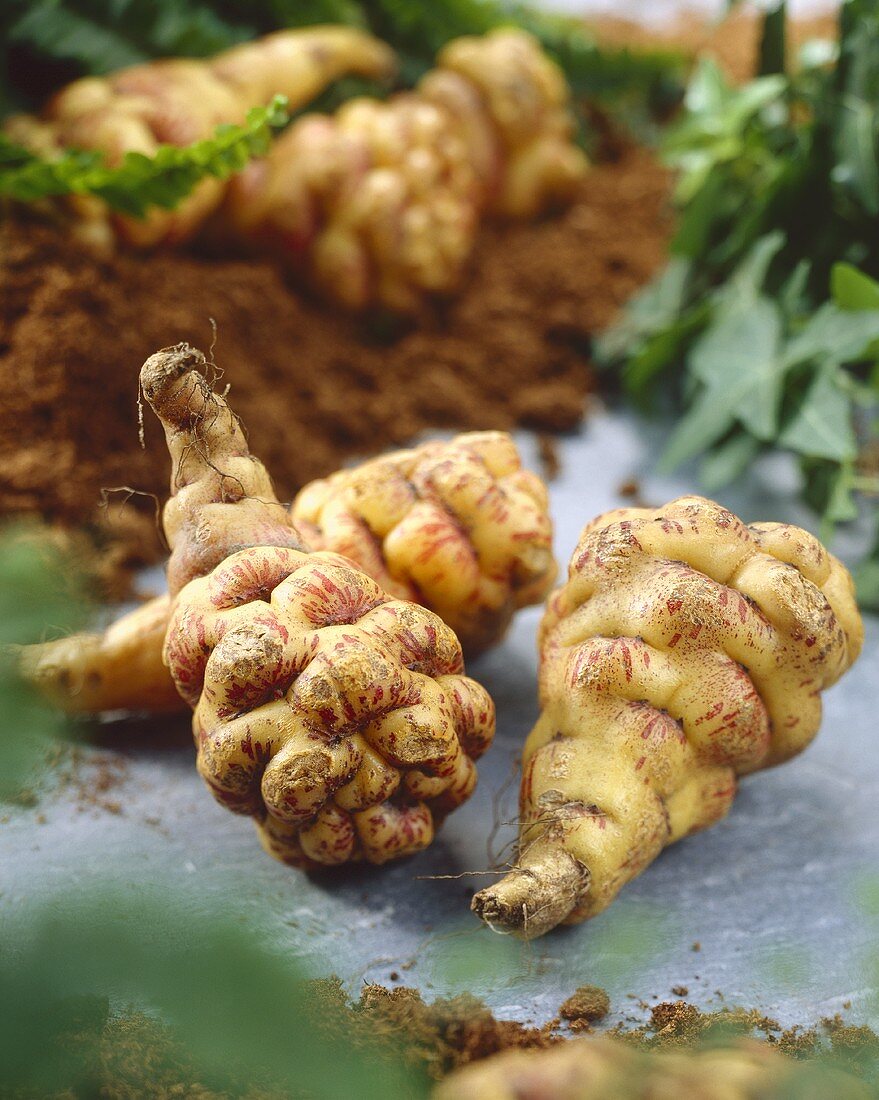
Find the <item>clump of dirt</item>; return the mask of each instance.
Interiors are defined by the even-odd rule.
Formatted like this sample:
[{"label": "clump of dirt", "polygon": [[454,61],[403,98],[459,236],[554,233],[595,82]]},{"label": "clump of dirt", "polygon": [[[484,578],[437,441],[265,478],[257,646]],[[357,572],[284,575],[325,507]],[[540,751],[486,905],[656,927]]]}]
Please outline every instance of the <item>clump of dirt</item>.
[{"label": "clump of dirt", "polygon": [[407,987],[389,989],[377,984],[365,984],[358,1003],[351,1005],[338,979],[316,983],[317,998],[314,1025],[338,1030],[352,1042],[367,1049],[385,1050],[410,1066],[426,1071],[431,1078],[438,1080],[457,1067],[509,1049],[541,1049],[565,1040],[556,1032],[554,1021],[539,1028],[516,1021],[498,1020],[483,1002],[468,994],[426,1003],[418,991]]},{"label": "clump of dirt", "polygon": [[[576,426],[594,382],[589,364],[590,340],[663,261],[668,232],[666,175],[647,151],[626,149],[615,161],[594,166],[572,207],[558,216],[529,225],[486,226],[465,287],[416,327],[391,333],[301,296],[271,262],[174,253],[96,258],[56,227],[37,221],[5,222],[0,238],[0,513],[33,512],[68,525],[90,524],[99,544],[112,552],[104,574],[140,564],[161,552],[155,521],[156,500],[166,494],[168,464],[160,429],[152,417],[145,417],[145,450],[138,443],[137,376],[143,360],[157,348],[185,340],[213,353],[257,454],[268,464],[282,499],[289,499],[304,482],[334,470],[347,459],[404,444],[427,428],[527,428],[558,433]],[[130,499],[139,519],[128,509],[100,510],[108,491],[110,500]]]},{"label": "clump of dirt", "polygon": [[600,987],[592,985],[585,985],[578,988],[573,995],[562,1004],[559,1011],[562,1018],[568,1021],[572,1030],[577,1031],[589,1029],[590,1025],[605,1018],[610,1010],[610,1000],[606,991]]},{"label": "clump of dirt", "polygon": [[[570,1040],[560,1020],[575,1003],[595,1021],[610,1008],[605,990],[584,985],[560,1009],[559,1017],[539,1029],[523,1022],[497,1020],[485,1004],[469,994],[427,1003],[415,989],[366,984],[357,1002],[351,1002],[337,978],[312,983],[310,1018],[295,1025],[318,1030],[365,1056],[386,1055],[410,1068],[415,1080],[439,1080],[458,1067],[509,1049],[539,1050]],[[83,1010],[68,1014],[69,1022],[59,1039],[71,1056],[80,1081],[60,1095],[66,1099],[98,1095],[121,1100],[144,1100],[148,1098],[196,1097],[200,1100],[224,1100],[233,1096],[253,1100],[282,1100],[298,1094],[289,1082],[273,1081],[268,1068],[263,1080],[233,1081],[221,1065],[210,1074],[189,1055],[183,1042],[163,1023],[136,1010],[109,1015],[106,1002],[93,999]],[[654,1004],[647,1025],[628,1031],[620,1025],[603,1032],[645,1051],[700,1049],[747,1037],[768,1043],[787,1056],[803,1060],[832,1055],[831,1064],[863,1076],[877,1057],[879,1038],[870,1028],[847,1025],[841,1015],[821,1021],[820,1025],[787,1029],[757,1010],[729,1009],[707,1013],[684,1001]],[[30,1100],[31,1092],[16,1094]]]},{"label": "clump of dirt", "polygon": [[823,1019],[817,1024],[803,1024],[784,1029],[779,1021],[758,1010],[727,1006],[715,1012],[704,1012],[686,1000],[654,1004],[647,1024],[633,1029],[618,1024],[608,1032],[615,1037],[646,1050],[691,1048],[698,1045],[725,1043],[740,1037],[755,1038],[775,1047],[789,1057],[800,1059],[831,1055],[834,1064],[857,1074],[863,1074],[879,1056],[879,1036],[868,1027],[847,1024],[841,1015]]}]

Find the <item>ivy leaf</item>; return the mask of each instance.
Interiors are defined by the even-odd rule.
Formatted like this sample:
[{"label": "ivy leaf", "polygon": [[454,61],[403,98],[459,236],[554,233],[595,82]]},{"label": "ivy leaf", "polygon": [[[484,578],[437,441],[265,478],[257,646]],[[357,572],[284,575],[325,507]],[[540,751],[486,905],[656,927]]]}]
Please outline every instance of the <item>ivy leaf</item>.
[{"label": "ivy leaf", "polygon": [[620,321],[606,332],[596,343],[596,353],[601,361],[608,362],[625,353],[632,345],[637,346],[668,325],[672,324],[683,306],[690,267],[689,261],[681,257],[672,257],[660,275],[633,297]]},{"label": "ivy leaf", "polygon": [[778,355],[781,332],[781,318],[777,306],[767,298],[758,298],[753,304],[729,311],[695,343],[688,361],[690,372],[704,384],[703,391],[679,424],[668,444],[660,466],[667,471],[716,443],[738,421],[759,439],[771,440],[776,432],[781,389]]},{"label": "ivy leaf", "polygon": [[700,468],[700,482],[707,491],[714,492],[730,484],[738,479],[756,457],[761,449],[761,442],[745,432],[738,432],[712,450],[704,459]]},{"label": "ivy leaf", "polygon": [[871,278],[852,265],[840,262],[833,265],[831,272],[831,294],[834,302],[840,309],[848,311],[868,310],[879,311],[879,282]]},{"label": "ivy leaf", "polygon": [[790,367],[800,363],[819,359],[840,363],[856,362],[868,357],[871,343],[879,338],[879,309],[846,311],[829,301],[818,308],[798,334],[789,341],[784,354],[785,365]]},{"label": "ivy leaf", "polygon": [[778,439],[779,444],[805,456],[826,459],[841,463],[852,462],[857,454],[857,445],[852,422],[852,400],[841,384],[839,369],[834,365],[818,371],[801,402],[783,428]]},{"label": "ivy leaf", "polygon": [[731,274],[729,278],[715,293],[715,300],[722,311],[734,311],[749,307],[759,296],[766,281],[770,266],[785,244],[785,236],[779,232],[772,232],[758,239]]}]

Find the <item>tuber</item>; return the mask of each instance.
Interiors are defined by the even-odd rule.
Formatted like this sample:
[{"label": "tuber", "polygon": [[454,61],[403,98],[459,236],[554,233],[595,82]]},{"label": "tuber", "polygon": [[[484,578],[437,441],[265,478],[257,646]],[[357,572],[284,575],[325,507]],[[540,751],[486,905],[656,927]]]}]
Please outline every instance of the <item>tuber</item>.
[{"label": "tuber", "polygon": [[292,518],[311,546],[344,554],[395,596],[418,602],[434,611],[456,632],[468,656],[494,644],[502,637],[515,610],[544,599],[556,575],[546,487],[539,477],[523,469],[513,439],[500,431],[462,434],[449,442],[432,441],[410,450],[397,451],[309,484],[299,493],[292,507]]},{"label": "tuber", "polygon": [[308,553],[260,462],[251,455],[242,429],[224,398],[214,393],[202,373],[204,356],[183,344],[152,355],[141,370],[142,392],[164,426],[172,459],[171,498],[164,509],[164,528],[172,550],[168,573],[172,612],[163,651],[177,690],[192,708],[199,771],[217,799],[232,810],[254,817],[264,847],[278,858],[303,869],[361,859],[377,864],[423,849],[446,814],[469,796],[476,780],[474,761],[489,746],[494,730],[494,707],[485,690],[464,675],[460,644],[451,630],[432,611],[393,597],[344,558],[327,552]]},{"label": "tuber", "polygon": [[[573,143],[568,89],[561,72],[526,32],[510,29],[450,41],[414,92],[398,94],[386,102],[361,97],[348,102],[333,116],[309,114],[294,122],[267,153],[227,182],[207,178],[174,212],[155,211],[144,221],[113,215],[94,197],[74,199],[92,237],[113,238],[141,247],[187,239],[199,232],[275,252],[296,272],[330,298],[356,310],[379,305],[399,312],[415,312],[430,294],[452,292],[460,282],[483,213],[518,218],[533,217],[554,203],[569,201],[585,169],[585,157]],[[150,62],[104,78],[81,79],[54,97],[38,120],[21,115],[6,125],[10,136],[44,155],[67,145],[102,149],[115,161],[128,151],[152,153],[160,142],[183,145],[208,134],[220,122],[241,122],[247,109],[282,93],[299,106],[344,71],[383,77],[391,70],[391,53],[382,43],[350,27],[318,27],[281,33],[235,48],[210,61],[174,60]]]},{"label": "tuber", "polygon": [[182,701],[162,659],[164,641],[172,604],[166,594],[145,603],[113,624],[103,633],[76,634],[53,641],[22,647],[19,652],[19,666],[22,676],[56,706],[70,713],[90,714],[116,710],[161,712],[182,710]]},{"label": "tuber", "polygon": [[601,516],[586,527],[571,561],[568,582],[550,597],[540,631],[540,717],[524,747],[518,861],[500,882],[475,894],[472,909],[493,928],[531,939],[562,923],[578,923],[598,913],[669,844],[724,817],[733,802],[737,777],[783,762],[804,749],[819,730],[822,690],[835,682],[857,658],[864,636],[849,573],[811,534],[784,523],[745,524],[717,503],[695,496],[678,499],[658,511],[628,507]]},{"label": "tuber", "polygon": [[[308,547],[342,554],[381,585],[389,595],[422,604],[439,615],[456,633],[468,657],[500,641],[515,610],[543,600],[556,574],[546,488],[540,477],[523,469],[512,437],[502,432],[465,433],[447,442],[433,441],[412,449],[394,452],[309,484],[299,494],[291,510],[292,520]],[[122,617],[103,634],[83,634],[22,649],[21,672],[56,705],[72,713],[97,713],[110,710],[163,711],[185,708],[161,656],[170,610],[170,601],[163,595]]]},{"label": "tuber", "polygon": [[516,218],[532,217],[554,203],[569,201],[584,172],[586,160],[570,139],[574,123],[568,108],[569,93],[561,71],[541,50],[537,41],[523,31],[507,29],[451,41],[439,54],[437,68],[425,75],[414,92],[395,96],[386,103],[359,97],[347,103],[332,117],[313,115],[300,119],[275,142],[267,158],[249,165],[230,185],[226,213],[239,233],[265,240],[325,293],[355,310],[377,304],[401,312],[415,311],[428,294],[455,290],[472,251],[481,212]]},{"label": "tuber", "polygon": [[[114,165],[128,152],[153,155],[162,144],[184,146],[210,135],[219,124],[242,124],[249,108],[268,104],[275,95],[284,95],[293,109],[305,105],[333,80],[348,73],[381,79],[391,75],[395,67],[392,50],[370,35],[351,27],[327,25],[279,32],[232,48],[211,59],[160,59],[123,69],[104,77],[83,77],[63,89],[49,101],[39,118],[24,115],[14,116],[4,125],[10,137],[42,155],[51,155],[66,147],[101,150]],[[89,196],[73,200],[76,213],[85,226],[84,235],[102,244],[115,234],[124,242],[137,247],[150,247],[162,241],[176,242],[190,238],[222,203],[227,182],[208,177],[172,212],[154,209],[144,220],[111,214],[102,202]]]},{"label": "tuber", "polygon": [[831,1096],[838,1100],[867,1100],[874,1095],[869,1085],[850,1074],[814,1059],[799,1063],[762,1042],[747,1039],[726,1046],[656,1052],[641,1051],[622,1041],[604,1037],[567,1041],[543,1050],[509,1050],[453,1072],[432,1092],[433,1100],[636,1100],[791,1100],[821,1100]]}]

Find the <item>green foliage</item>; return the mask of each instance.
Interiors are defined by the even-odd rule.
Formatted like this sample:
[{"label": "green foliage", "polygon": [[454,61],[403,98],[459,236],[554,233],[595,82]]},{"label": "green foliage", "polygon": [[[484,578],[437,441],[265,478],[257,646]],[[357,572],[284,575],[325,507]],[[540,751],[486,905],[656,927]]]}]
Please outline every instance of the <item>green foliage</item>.
[{"label": "green foliage", "polygon": [[0,802],[20,800],[28,794],[27,789],[63,727],[63,719],[37,697],[16,675],[14,653],[9,646],[39,642],[46,636],[59,636],[72,630],[81,622],[85,607],[82,585],[70,564],[37,527],[7,526],[0,536],[0,729],[2,733],[3,766],[0,770]]},{"label": "green foliage", "polygon": [[628,110],[664,109],[678,100],[683,83],[684,59],[672,50],[638,51],[599,47],[578,19],[550,15],[515,0],[437,0],[429,4],[397,0],[254,0],[245,7],[230,0],[206,0],[184,4],[175,0],[12,0],[0,19],[0,101],[0,113],[14,105],[34,108],[56,87],[80,74],[102,74],[158,56],[208,56],[241,41],[281,28],[326,23],[341,23],[365,27],[386,40],[400,53],[402,82],[410,86],[433,62],[436,53],[451,38],[466,34],[481,34],[498,26],[516,23],[533,32],[565,69],[577,95],[600,99]]},{"label": "green foliage", "polygon": [[352,1048],[347,1036],[324,1016],[301,966],[288,953],[269,949],[260,933],[230,911],[193,919],[192,900],[169,892],[153,893],[129,885],[122,891],[108,883],[89,883],[89,891],[29,904],[26,915],[6,921],[4,940],[16,948],[0,952],[0,983],[5,1011],[0,1036],[0,1092],[5,1096],[26,1088],[29,1095],[44,1096],[65,1089],[65,1095],[97,1095],[88,1045],[69,1038],[85,1028],[98,1036],[110,1001],[127,1003],[160,1015],[203,1080],[224,1091],[234,1082],[265,1083],[310,1100],[332,1100],[344,1096],[378,1100],[391,1096],[415,1100],[428,1094],[427,1081],[405,1067],[403,1060]]},{"label": "green foliage", "polygon": [[[633,300],[621,322],[601,341],[598,354],[606,365],[618,367],[624,387],[643,407],[657,402],[658,384],[681,414],[663,459],[666,470],[701,454],[705,487],[714,491],[740,475],[764,450],[779,449],[795,453],[803,470],[803,497],[821,514],[825,537],[835,525],[876,507],[879,479],[859,470],[859,455],[875,437],[879,393],[879,246],[874,227],[879,205],[879,8],[866,0],[849,0],[841,6],[839,46],[810,46],[794,73],[784,74],[784,4],[767,15],[761,55],[763,75],[741,88],[731,87],[713,62],[702,60],[688,88],[683,116],[667,133],[664,155],[677,173],[678,226],[666,270]],[[879,540],[876,551],[861,571],[859,594],[864,605],[879,607]]]},{"label": "green foliage", "polygon": [[484,34],[496,27],[518,25],[536,36],[549,54],[562,66],[576,96],[615,104],[663,109],[678,100],[684,71],[683,56],[671,50],[634,52],[626,49],[599,47],[581,20],[546,12],[515,0],[438,0],[429,4],[414,3],[410,0],[364,0],[363,7],[370,28],[397,48],[402,55],[404,80],[410,84],[432,65],[436,54],[450,39],[466,34]]},{"label": "green foliage", "polygon": [[117,167],[107,166],[100,152],[69,150],[55,160],[45,160],[12,143],[0,134],[0,197],[23,202],[31,202],[45,197],[71,194],[95,196],[103,200],[114,210],[141,218],[153,206],[172,210],[206,176],[225,178],[244,167],[251,158],[265,153],[273,130],[285,124],[288,119],[285,97],[277,96],[268,107],[256,107],[250,110],[245,125],[220,125],[212,136],[185,147],[163,145],[151,156],[129,151]]}]

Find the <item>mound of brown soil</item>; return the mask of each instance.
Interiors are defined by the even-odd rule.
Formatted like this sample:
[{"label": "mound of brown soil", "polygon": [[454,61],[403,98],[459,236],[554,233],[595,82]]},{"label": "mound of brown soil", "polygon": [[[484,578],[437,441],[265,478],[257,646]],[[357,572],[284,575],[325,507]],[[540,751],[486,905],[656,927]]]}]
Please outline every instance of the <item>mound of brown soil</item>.
[{"label": "mound of brown soil", "polygon": [[[487,227],[467,283],[458,297],[417,328],[390,335],[301,296],[270,262],[169,253],[96,259],[46,223],[5,223],[0,250],[0,513],[34,511],[69,524],[94,522],[103,490],[124,486],[163,496],[169,470],[160,431],[149,413],[145,423],[145,450],[138,443],[137,373],[144,359],[157,348],[185,340],[213,352],[256,451],[266,462],[284,499],[306,481],[335,469],[348,458],[397,446],[431,427],[570,429],[580,420],[591,384],[589,339],[661,262],[666,238],[666,177],[647,152],[631,151],[591,172],[574,206],[561,216],[532,225]],[[141,499],[140,506],[151,522],[113,530],[146,557],[159,551],[152,523],[154,502]]]}]

